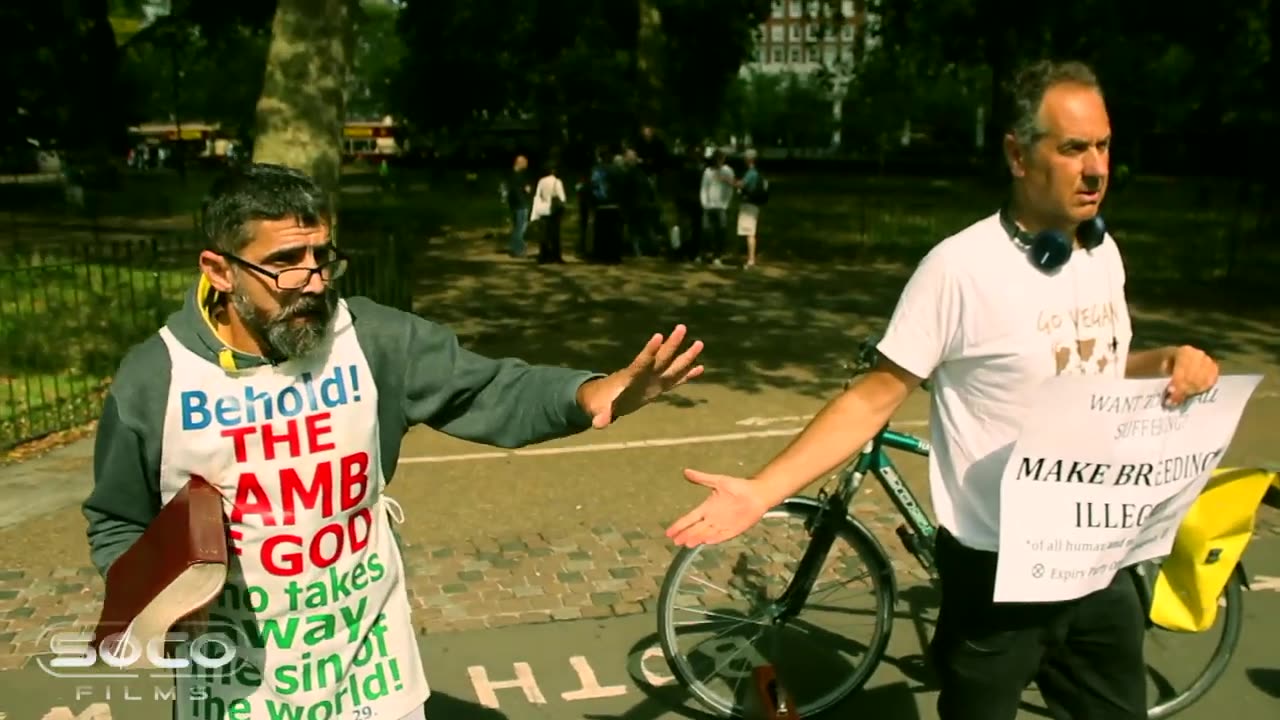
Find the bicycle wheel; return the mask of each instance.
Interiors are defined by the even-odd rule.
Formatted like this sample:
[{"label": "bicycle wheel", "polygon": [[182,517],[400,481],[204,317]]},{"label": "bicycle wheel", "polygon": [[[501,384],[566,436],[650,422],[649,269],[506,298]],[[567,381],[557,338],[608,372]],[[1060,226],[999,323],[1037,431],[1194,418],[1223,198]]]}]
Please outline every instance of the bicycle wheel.
[{"label": "bicycle wheel", "polygon": [[[881,661],[891,633],[896,590],[892,567],[882,547],[865,527],[851,519],[841,524],[805,606],[795,617],[779,622],[777,596],[786,588],[809,543],[812,522],[823,510],[815,500],[792,498],[770,511],[749,532],[723,544],[682,549],[667,571],[659,596],[659,639],[663,654],[675,677],[703,706],[723,717],[742,717],[752,686],[752,669],[768,663],[794,699],[799,716],[808,717],[828,709],[864,685]],[[857,583],[857,590],[869,590],[867,607],[850,611],[834,610],[830,596]],[[834,632],[817,627],[819,622],[830,619],[864,620],[870,625],[870,633]],[[706,645],[696,644],[686,651],[682,641],[693,633],[705,630],[710,636]],[[720,601],[746,600],[746,610],[726,609]],[[742,628],[752,635],[745,641],[729,634]],[[864,569],[840,581],[856,562]]]},{"label": "bicycle wheel", "polygon": [[[1222,627],[1222,634],[1206,666],[1186,689],[1156,703],[1148,711],[1148,720],[1164,720],[1189,707],[1206,694],[1223,675],[1238,644],[1242,629],[1243,615],[1243,601],[1242,582],[1238,573],[1232,573],[1222,593],[1220,610]],[[1175,636],[1185,634],[1153,626],[1147,630],[1148,634],[1157,633],[1167,636]]]}]

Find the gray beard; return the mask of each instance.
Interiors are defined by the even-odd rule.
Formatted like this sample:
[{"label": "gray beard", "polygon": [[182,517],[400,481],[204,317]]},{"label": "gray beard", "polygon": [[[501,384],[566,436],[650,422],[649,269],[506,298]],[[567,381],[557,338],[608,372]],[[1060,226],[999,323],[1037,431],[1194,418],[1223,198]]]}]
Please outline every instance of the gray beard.
[{"label": "gray beard", "polygon": [[[283,307],[274,314],[265,313],[254,306],[240,288],[236,287],[230,294],[230,300],[245,327],[263,344],[269,358],[279,360],[300,358],[314,351],[327,337],[330,322],[336,308],[338,296],[335,290],[327,290],[324,294],[299,296],[291,305]],[[308,316],[301,320],[294,320],[297,316],[304,313]]]}]

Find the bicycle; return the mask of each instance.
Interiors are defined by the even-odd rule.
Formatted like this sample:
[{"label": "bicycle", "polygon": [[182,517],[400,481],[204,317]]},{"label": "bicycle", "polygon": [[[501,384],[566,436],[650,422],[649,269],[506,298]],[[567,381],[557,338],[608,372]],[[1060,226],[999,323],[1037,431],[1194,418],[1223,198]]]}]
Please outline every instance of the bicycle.
[{"label": "bicycle", "polygon": [[[926,458],[932,449],[926,440],[886,427],[838,472],[835,491],[820,490],[816,497],[794,495],[769,511],[756,528],[775,520],[798,522],[806,536],[804,549],[784,590],[772,601],[761,599],[757,612],[736,614],[680,604],[682,598],[695,603],[709,588],[730,593],[710,580],[698,579],[695,589],[681,594],[680,581],[703,559],[725,545],[684,548],[672,559],[660,591],[658,613],[660,647],[677,681],[692,694],[701,705],[723,717],[741,717],[749,700],[739,695],[752,670],[732,670],[738,677],[731,692],[720,694],[694,672],[700,659],[679,651],[677,629],[693,624],[731,621],[735,625],[713,636],[717,643],[729,630],[742,625],[758,625],[757,638],[771,629],[776,648],[787,625],[796,625],[807,634],[813,632],[800,610],[815,595],[815,585],[838,540],[843,541],[868,570],[861,577],[872,584],[874,629],[868,641],[855,641],[842,634],[830,633],[804,656],[829,669],[831,661],[817,658],[838,643],[863,647],[863,660],[851,668],[831,691],[801,693],[796,686],[814,678],[800,670],[787,676],[786,669],[752,647],[743,657],[752,667],[775,664],[796,703],[799,717],[810,717],[835,705],[863,686],[886,658],[899,593],[894,568],[885,547],[865,523],[853,515],[849,508],[867,475],[873,475],[892,502],[902,523],[895,529],[899,540],[937,588],[933,548],[937,529],[896,468],[886,451],[902,452]],[[1166,719],[1200,699],[1224,673],[1239,640],[1242,623],[1242,588],[1247,588],[1247,577],[1237,563],[1220,597],[1218,615],[1224,631],[1208,662],[1184,691],[1161,690],[1147,713],[1152,720]],[[1162,558],[1134,565],[1131,572],[1144,607],[1149,613]],[[750,563],[739,559],[725,584],[733,588],[768,576],[757,567],[752,577]],[[845,384],[875,365],[875,339],[865,342]],[[1169,631],[1173,637],[1191,635],[1162,629],[1147,618],[1147,637]],[[684,623],[677,610],[709,619]],[[723,658],[726,651],[715,649],[703,653]],[[730,660],[724,660],[715,668],[729,670]]]}]

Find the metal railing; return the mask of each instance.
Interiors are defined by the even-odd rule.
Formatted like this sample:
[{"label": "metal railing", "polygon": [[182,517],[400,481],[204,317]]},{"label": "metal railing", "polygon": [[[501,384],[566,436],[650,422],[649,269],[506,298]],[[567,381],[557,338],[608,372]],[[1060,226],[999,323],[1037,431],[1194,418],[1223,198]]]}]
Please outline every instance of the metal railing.
[{"label": "metal railing", "polygon": [[[95,242],[44,244],[0,255],[0,450],[96,420],[114,371],[129,350],[161,327],[198,278],[197,259],[201,246],[192,235],[178,234],[140,239],[102,238]],[[344,249],[352,258],[351,269],[338,285],[345,296],[362,295],[402,309],[411,310],[409,260],[394,237],[385,235],[376,244]]]}]

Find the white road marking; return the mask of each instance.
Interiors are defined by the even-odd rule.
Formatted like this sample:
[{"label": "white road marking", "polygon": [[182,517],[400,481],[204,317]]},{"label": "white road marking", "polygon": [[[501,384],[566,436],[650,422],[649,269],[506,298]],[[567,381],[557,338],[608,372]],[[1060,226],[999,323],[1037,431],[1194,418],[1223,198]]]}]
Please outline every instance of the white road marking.
[{"label": "white road marking", "polygon": [[812,419],[813,415],[801,415],[797,416],[761,417],[751,417],[739,420],[734,424],[745,426],[766,426],[772,424],[796,422],[804,422]]},{"label": "white road marking", "polygon": [[1256,575],[1250,584],[1250,589],[1254,591],[1267,591],[1280,592],[1280,577],[1267,576],[1263,575]]},{"label": "white road marking", "polygon": [[[789,436],[802,431],[802,426],[785,428],[696,436],[673,437],[606,443],[590,443],[561,447],[539,447],[471,453],[402,457],[399,464],[436,463],[509,458],[510,457],[556,455],[689,445]],[[927,421],[917,420],[905,420],[892,423],[893,427],[927,427]]]},{"label": "white road marking", "polygon": [[[761,427],[776,424],[785,423],[806,422],[812,419],[814,415],[796,415],[792,416],[760,417],[751,417],[742,419],[735,422],[736,425]],[[923,420],[896,420],[891,423],[891,427],[912,427],[916,428],[927,427],[929,421]]]}]

